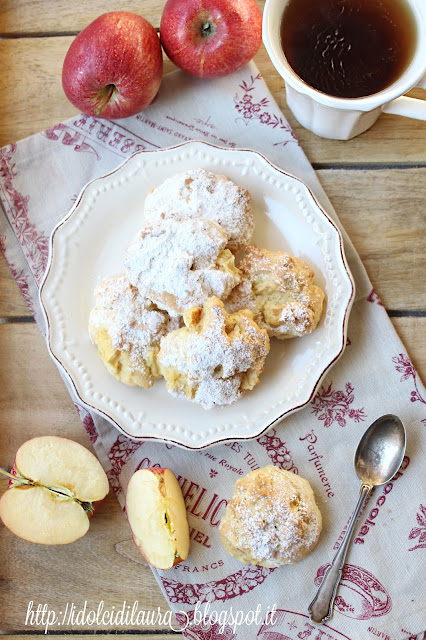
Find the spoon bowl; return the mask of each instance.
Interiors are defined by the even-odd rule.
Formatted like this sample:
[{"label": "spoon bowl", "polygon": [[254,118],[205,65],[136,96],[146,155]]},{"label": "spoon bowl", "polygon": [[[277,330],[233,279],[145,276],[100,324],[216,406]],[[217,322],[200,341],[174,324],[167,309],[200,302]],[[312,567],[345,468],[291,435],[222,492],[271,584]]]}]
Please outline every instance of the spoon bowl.
[{"label": "spoon bowl", "polygon": [[388,414],[379,418],[371,424],[362,437],[355,453],[354,464],[356,474],[363,484],[372,487],[386,483],[396,474],[402,462],[405,453],[406,439],[405,429],[400,419],[396,415]]}]

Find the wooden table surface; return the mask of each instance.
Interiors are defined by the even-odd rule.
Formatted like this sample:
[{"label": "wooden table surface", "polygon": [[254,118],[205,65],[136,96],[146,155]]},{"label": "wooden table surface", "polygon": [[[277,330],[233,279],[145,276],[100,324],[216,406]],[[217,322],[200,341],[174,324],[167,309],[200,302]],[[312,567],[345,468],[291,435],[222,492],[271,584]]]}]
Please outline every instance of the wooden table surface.
[{"label": "wooden table surface", "polygon": [[[371,130],[351,141],[341,142],[321,139],[300,127],[286,106],[283,84],[262,46],[255,60],[267,84],[294,130],[356,248],[390,317],[421,377],[426,378],[426,326],[424,208],[426,197],[426,123],[384,114]],[[97,511],[88,535],[71,545],[60,548],[32,545],[15,537],[0,523],[0,633],[16,637],[22,634],[43,635],[41,624],[26,624],[28,602],[44,604],[58,613],[69,603],[95,609],[102,600],[109,609],[138,601],[140,609],[166,612],[169,608],[150,570],[132,543],[127,522],[112,492]],[[74,115],[76,111],[62,92],[61,72],[64,56],[75,35],[97,16],[107,11],[123,9],[140,13],[158,28],[164,0],[115,1],[103,0],[0,0],[0,147],[51,126]],[[0,263],[0,467],[10,467],[19,444],[33,436],[55,434],[68,437],[92,448],[54,363],[49,356],[38,329],[2,257]],[[172,634],[167,626],[155,624],[143,629],[144,637],[160,639]],[[125,626],[95,630],[103,637],[115,631],[125,635],[139,631]],[[91,627],[67,626],[54,629],[57,635],[66,630],[76,637]],[[426,98],[426,91],[414,90],[410,95]],[[0,479],[0,494],[6,489],[7,482]],[[174,65],[165,60],[165,72],[172,70]]]}]

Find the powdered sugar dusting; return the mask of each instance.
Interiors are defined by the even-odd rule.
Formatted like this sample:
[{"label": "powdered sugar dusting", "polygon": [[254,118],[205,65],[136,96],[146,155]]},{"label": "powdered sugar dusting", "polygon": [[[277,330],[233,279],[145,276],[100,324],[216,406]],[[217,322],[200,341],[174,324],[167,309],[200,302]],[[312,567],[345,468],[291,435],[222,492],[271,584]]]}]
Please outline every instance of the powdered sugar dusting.
[{"label": "powdered sugar dusting", "polygon": [[[226,379],[218,377],[203,378],[202,380],[190,380],[187,385],[195,390],[192,400],[207,409],[211,409],[215,406],[221,406],[231,404],[240,398],[243,394],[241,387],[239,376],[234,376]],[[170,393],[177,397],[186,397],[182,390],[174,389],[169,389]]]},{"label": "powdered sugar dusting", "polygon": [[303,334],[307,332],[312,323],[312,318],[308,307],[309,299],[305,300],[291,301],[286,305],[284,306],[281,314],[279,317],[279,325],[275,330],[282,334],[286,334],[294,330],[301,334]]},{"label": "powdered sugar dusting", "polygon": [[255,299],[252,290],[252,285],[249,279],[243,276],[241,281],[233,290],[225,302],[225,308],[228,313],[233,313],[243,309],[249,309],[256,315],[258,312],[257,308],[255,304]]},{"label": "powdered sugar dusting", "polygon": [[269,275],[277,285],[277,288],[282,291],[291,291],[294,295],[300,292],[313,282],[314,273],[309,265],[298,258],[282,251],[271,251],[259,248],[254,244],[247,247],[245,257],[241,265],[241,269],[245,274],[249,275],[265,273]]},{"label": "powdered sugar dusting", "polygon": [[254,229],[254,220],[251,208],[251,197],[249,192],[222,175],[216,175],[204,169],[199,168],[189,170],[171,177],[156,188],[147,196],[145,203],[145,220],[150,222],[162,219],[206,218],[214,221],[221,225],[228,236],[229,247],[233,252],[250,242]]},{"label": "powdered sugar dusting", "polygon": [[[239,280],[239,274],[234,265],[232,255],[225,247],[227,243],[227,235],[219,225],[212,221],[198,218],[180,221],[172,219],[165,221],[161,220],[144,226],[128,248],[125,264],[130,282],[137,287],[140,293],[156,302],[158,306],[165,309],[172,315],[177,315],[193,306],[202,305],[209,296],[215,295],[224,299]],[[221,258],[227,265],[220,264]]]},{"label": "powdered sugar dusting", "polygon": [[253,313],[256,322],[272,336],[283,338],[302,336],[312,331],[316,327],[321,315],[324,295],[318,286],[312,284],[314,273],[308,264],[298,258],[281,251],[274,252],[259,248],[255,245],[251,245],[246,248],[245,258],[238,264],[243,279],[233,290],[226,301],[226,308],[230,313],[242,308],[250,309]]},{"label": "powdered sugar dusting", "polygon": [[126,275],[119,275],[106,278],[98,285],[95,291],[96,305],[90,314],[89,325],[91,332],[103,329],[107,330],[114,348],[131,353],[131,358],[135,363],[139,362],[139,358],[144,356],[148,348],[159,343],[162,337],[179,326],[178,319],[172,319],[163,311],[158,310],[151,301],[142,297],[134,287],[130,284]]},{"label": "powdered sugar dusting", "polygon": [[[221,301],[216,298],[210,298],[206,304],[199,324],[184,316],[186,327],[172,333],[162,339],[158,359],[161,369],[167,380],[167,368],[171,368],[182,376],[187,388],[193,391],[193,400],[208,409],[216,405],[230,404],[238,399],[244,391],[244,375],[253,372],[256,378],[252,386],[257,382],[257,378],[269,349],[269,341],[266,333],[258,328],[248,315],[238,314],[238,319],[228,318]],[[183,386],[169,390],[178,395],[184,395],[185,390]]]},{"label": "powdered sugar dusting", "polygon": [[321,516],[315,504],[313,493],[308,482],[292,473],[270,465],[251,473],[236,483],[235,492],[228,505],[226,513],[220,525],[221,536],[228,551],[236,550],[236,557],[243,561],[270,567],[296,562],[306,555],[315,545],[321,530]]}]

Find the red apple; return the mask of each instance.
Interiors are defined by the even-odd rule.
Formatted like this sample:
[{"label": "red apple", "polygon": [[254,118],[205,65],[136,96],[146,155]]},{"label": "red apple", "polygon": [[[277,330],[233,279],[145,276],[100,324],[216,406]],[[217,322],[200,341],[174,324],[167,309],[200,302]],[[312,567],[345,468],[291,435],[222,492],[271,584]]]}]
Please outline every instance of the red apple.
[{"label": "red apple", "polygon": [[195,76],[207,78],[222,77],[237,71],[253,58],[260,46],[262,38],[262,16],[255,0],[168,0],[163,11],[160,27],[161,42],[167,55],[178,67]]},{"label": "red apple", "polygon": [[147,468],[135,472],[131,478],[128,486],[126,500],[126,512],[133,536],[136,545],[150,565],[166,571],[187,558],[189,551],[189,530],[186,509],[181,489],[175,476],[171,470],[160,468]]},{"label": "red apple", "polygon": [[158,91],[162,76],[162,53],[158,36],[153,26],[141,16],[125,11],[117,11],[101,15],[84,29],[73,41],[66,55],[63,66],[62,81],[65,93],[72,104],[85,114],[110,119],[124,118],[138,113],[151,103]]},{"label": "red apple", "polygon": [[4,524],[16,535],[30,542],[51,545],[71,543],[86,534],[89,527],[89,522],[96,503],[102,500],[109,491],[108,479],[100,463],[91,452],[81,445],[68,439],[52,436],[44,436],[27,441],[18,450],[11,474],[6,473],[10,478],[9,488],[0,500],[0,517]]}]

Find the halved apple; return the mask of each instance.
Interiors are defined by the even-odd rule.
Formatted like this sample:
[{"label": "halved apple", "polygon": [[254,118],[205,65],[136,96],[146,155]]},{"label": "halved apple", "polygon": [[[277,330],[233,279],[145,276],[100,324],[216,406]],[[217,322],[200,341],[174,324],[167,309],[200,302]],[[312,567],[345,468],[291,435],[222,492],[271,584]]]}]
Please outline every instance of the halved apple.
[{"label": "halved apple", "polygon": [[83,446],[71,440],[54,436],[43,436],[25,442],[18,450],[11,474],[6,473],[10,478],[9,488],[0,500],[0,517],[4,524],[16,535],[30,542],[51,545],[71,543],[86,534],[89,527],[89,521],[94,509],[94,504],[102,500],[107,494],[109,490],[108,478],[96,457]]},{"label": "halved apple", "polygon": [[189,529],[185,504],[180,486],[175,476],[171,470],[162,468],[146,468],[135,472],[131,478],[128,486],[126,500],[126,510],[134,541],[136,545],[150,565],[159,569],[167,570],[187,558],[189,551]]}]

